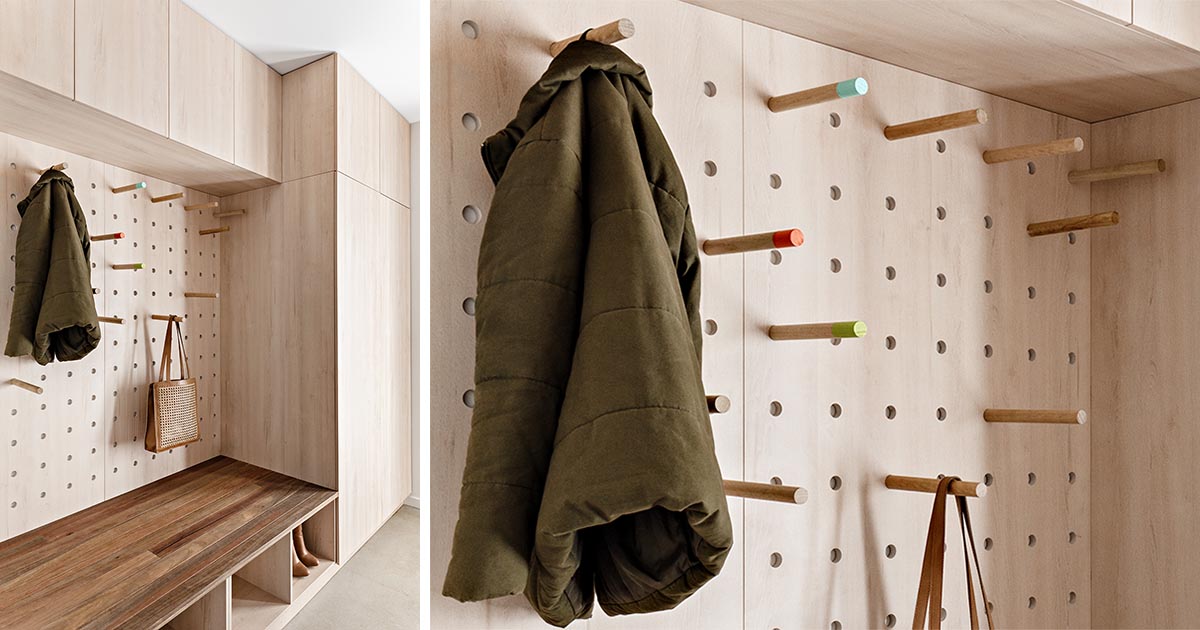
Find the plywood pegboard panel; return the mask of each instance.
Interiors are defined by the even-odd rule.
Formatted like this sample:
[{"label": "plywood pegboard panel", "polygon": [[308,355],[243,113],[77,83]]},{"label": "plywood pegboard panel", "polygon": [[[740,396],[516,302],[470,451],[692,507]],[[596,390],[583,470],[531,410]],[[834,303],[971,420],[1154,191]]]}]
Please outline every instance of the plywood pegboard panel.
[{"label": "plywood pegboard panel", "polygon": [[[480,141],[509,122],[522,95],[548,65],[547,42],[623,17],[632,19],[639,34],[617,45],[648,69],[658,119],[683,171],[700,239],[799,227],[808,238],[800,249],[703,258],[703,316],[717,331],[705,337],[704,379],[709,393],[730,395],[734,409],[712,420],[724,477],[801,485],[812,493],[808,505],[792,506],[731,499],[736,545],[722,574],[673,612],[610,620],[601,613],[571,627],[807,628],[905,626],[910,620],[932,496],[884,490],[882,476],[954,474],[991,483],[989,497],[971,501],[980,551],[999,625],[1006,627],[1088,627],[1088,427],[986,425],[981,418],[984,407],[1087,407],[1089,398],[1089,235],[1028,238],[1027,222],[1089,213],[1088,188],[1067,185],[1066,171],[1089,166],[1088,153],[1026,162],[987,166],[979,155],[985,149],[1078,135],[1089,141],[1089,125],[674,1],[632,3],[441,2],[434,5],[432,29],[432,257],[431,354],[432,620],[449,628],[533,628],[543,626],[521,597],[468,605],[438,596],[445,573],[471,416],[463,395],[472,388],[474,322],[471,315],[478,245],[493,189],[477,153]],[[778,114],[766,111],[766,97],[864,75],[872,87],[865,97]],[[882,126],[972,108],[985,107],[992,118],[986,126],[888,143]],[[773,342],[765,338],[767,325],[865,319],[871,332],[860,340]],[[950,530],[946,605],[949,625],[962,625],[966,611],[958,535]]]},{"label": "plywood pegboard panel", "polygon": [[[11,309],[15,244],[21,220],[16,208],[47,165],[66,161],[91,235],[124,231],[125,239],[91,243],[92,276],[98,315],[124,318],[124,325],[102,323],[102,344],[82,361],[38,365],[31,358],[2,358],[5,374],[43,386],[45,393],[39,396],[6,384],[0,393],[9,420],[4,429],[4,537],[11,537],[219,454],[217,300],[184,299],[183,291],[217,291],[220,237],[198,235],[197,231],[213,222],[207,210],[184,212],[183,204],[216,200],[210,196],[11,136],[3,135],[4,196],[9,225],[3,245],[9,259],[0,272],[0,283],[9,288],[0,304],[6,321]],[[202,441],[157,456],[143,449],[148,387],[155,378],[166,323],[149,321],[152,313],[174,313],[188,316],[183,326],[192,372],[199,382]],[[147,189],[113,195],[110,188],[146,180]],[[152,205],[148,197],[184,191],[185,198]],[[143,262],[146,269],[135,271],[112,270],[112,263]]]}]

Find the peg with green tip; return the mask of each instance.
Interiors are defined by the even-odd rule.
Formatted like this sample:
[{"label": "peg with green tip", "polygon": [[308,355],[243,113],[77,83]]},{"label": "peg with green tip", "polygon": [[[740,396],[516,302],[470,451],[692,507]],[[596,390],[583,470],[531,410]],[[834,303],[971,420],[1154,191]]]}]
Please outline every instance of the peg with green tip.
[{"label": "peg with green tip", "polygon": [[821,103],[841,99],[865,95],[869,88],[867,81],[862,76],[802,91],[769,98],[767,104],[770,111],[777,113]]},{"label": "peg with green tip", "polygon": [[769,327],[768,336],[773,340],[781,341],[790,340],[802,340],[848,338],[860,338],[866,335],[867,329],[865,322],[859,321],[805,324],[774,325]]},{"label": "peg with green tip", "polygon": [[135,183],[123,186],[112,188],[112,192],[115,194],[130,192],[136,190],[145,189],[147,185],[143,180]]}]

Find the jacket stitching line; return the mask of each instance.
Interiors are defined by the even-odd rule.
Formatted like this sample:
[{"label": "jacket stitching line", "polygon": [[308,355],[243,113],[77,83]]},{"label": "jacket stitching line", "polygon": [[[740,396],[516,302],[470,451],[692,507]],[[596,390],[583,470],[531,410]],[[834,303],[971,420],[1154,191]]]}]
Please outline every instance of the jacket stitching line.
[{"label": "jacket stitching line", "polygon": [[532,487],[516,484],[485,480],[464,480],[462,484],[464,487],[470,485],[493,485],[511,487],[526,490],[532,492],[536,492],[536,489]]},{"label": "jacket stitching line", "polygon": [[629,411],[634,411],[652,409],[662,409],[691,413],[695,410],[669,405],[641,405],[612,410],[606,412],[592,418],[571,429],[568,433],[554,443],[554,448],[556,448],[578,430],[592,424],[606,416]]},{"label": "jacket stitching line", "polygon": [[521,376],[498,375],[484,378],[476,382],[476,386],[485,383],[493,381],[510,380],[522,380],[540,384],[558,391],[563,391],[561,386],[555,384],[547,381],[531,377]]},{"label": "jacket stitching line", "polygon": [[[595,313],[584,322],[576,336],[578,338],[582,337],[584,331],[601,316],[622,311],[637,310],[654,310],[666,312],[674,316],[677,321],[681,323],[686,323],[675,312],[667,308],[658,306],[630,306],[611,309]],[[690,322],[687,323],[690,329]]]},{"label": "jacket stitching line", "polygon": [[503,284],[519,282],[528,282],[545,284],[559,288],[573,295],[578,294],[575,289],[568,286],[547,280],[534,278],[516,278],[514,279],[509,279],[496,281],[483,286],[477,289],[477,293],[481,293],[484,291]]}]

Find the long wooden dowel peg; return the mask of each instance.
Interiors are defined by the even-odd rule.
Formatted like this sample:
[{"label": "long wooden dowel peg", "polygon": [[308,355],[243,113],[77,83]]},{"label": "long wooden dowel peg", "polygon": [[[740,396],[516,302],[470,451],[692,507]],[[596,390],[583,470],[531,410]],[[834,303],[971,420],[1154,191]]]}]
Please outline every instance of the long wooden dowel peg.
[{"label": "long wooden dowel peg", "polygon": [[865,95],[869,88],[867,81],[862,76],[851,79],[784,95],[770,97],[767,102],[768,110],[777,113],[831,101]]},{"label": "long wooden dowel peg", "polygon": [[1165,171],[1167,165],[1164,159],[1152,160],[1084,170],[1071,171],[1067,174],[1069,182],[1073,184],[1101,181],[1144,175],[1154,175]]},{"label": "long wooden dowel peg", "polygon": [[737,497],[795,504],[805,504],[808,499],[808,490],[801,487],[731,480],[722,480],[726,496]]},{"label": "long wooden dowel peg", "polygon": [[120,324],[124,324],[124,319],[119,317],[99,316],[97,320],[103,323]]},{"label": "long wooden dowel peg", "polygon": [[123,263],[121,264],[113,264],[111,269],[118,270],[139,270],[144,269],[144,263]]},{"label": "long wooden dowel peg", "polygon": [[706,397],[707,399],[708,409],[711,414],[720,414],[728,412],[731,407],[731,401],[727,396],[721,395],[710,395]]},{"label": "long wooden dowel peg", "polygon": [[995,149],[985,150],[982,155],[985,163],[993,164],[1016,160],[1075,153],[1082,151],[1084,147],[1084,141],[1079,137],[1074,137],[1045,142]]},{"label": "long wooden dowel peg", "polygon": [[802,246],[804,239],[803,234],[798,228],[780,231],[716,239],[707,239],[702,244],[702,248],[705,254],[712,255],[719,255]]},{"label": "long wooden dowel peg", "polygon": [[1074,409],[1060,410],[1001,409],[985,409],[983,416],[985,421],[995,423],[1016,423],[1081,425],[1087,422],[1087,411]]},{"label": "long wooden dowel peg", "polygon": [[884,126],[884,135],[889,140],[896,140],[986,123],[988,119],[986,111],[982,109],[974,109],[900,124]]},{"label": "long wooden dowel peg", "polygon": [[63,162],[61,163],[55,164],[43,169],[43,174],[51,170],[65,171],[68,167],[68,162]]},{"label": "long wooden dowel peg", "polygon": [[550,56],[556,56],[571,43],[577,41],[582,37],[587,40],[607,44],[614,44],[620,41],[633,37],[635,33],[634,24],[631,19],[624,18],[590,29],[585,32],[550,44],[549,49]]},{"label": "long wooden dowel peg", "polygon": [[197,204],[185,205],[184,208],[185,211],[190,211],[204,209],[215,208],[219,207],[219,202],[217,201],[210,202]]},{"label": "long wooden dowel peg", "polygon": [[178,192],[156,197],[151,195],[150,199],[151,203],[159,203],[179,199],[184,196],[184,192]]},{"label": "long wooden dowel peg", "polygon": [[112,188],[112,193],[119,194],[127,192],[131,192],[136,190],[145,189],[147,186],[146,182],[141,181],[135,183],[123,186]]},{"label": "long wooden dowel peg", "polygon": [[217,228],[203,229],[199,230],[199,235],[208,235],[221,233],[230,231],[232,227],[228,226],[222,226]]},{"label": "long wooden dowel peg", "polygon": [[236,209],[238,210],[233,210],[218,212],[213,214],[214,217],[219,218],[242,215],[246,214],[246,209]]},{"label": "long wooden dowel peg", "polygon": [[768,328],[768,335],[773,341],[847,338],[860,338],[866,335],[867,329],[865,322],[859,321],[805,324],[773,325]]},{"label": "long wooden dowel peg", "polygon": [[[936,493],[940,480],[936,478],[928,478],[888,475],[885,479],[885,485],[888,489],[930,493]],[[948,488],[948,493],[952,495],[981,498],[987,495],[987,486],[982,483],[957,480],[951,482]]]},{"label": "long wooden dowel peg", "polygon": [[43,393],[43,388],[41,387],[16,378],[12,378],[8,382],[13,385],[39,395]]},{"label": "long wooden dowel peg", "polygon": [[1027,233],[1032,237],[1063,233],[1070,231],[1117,225],[1119,221],[1119,213],[1114,211],[1090,215],[1084,215],[1049,221],[1027,224]]},{"label": "long wooden dowel peg", "polygon": [[151,317],[152,320],[161,321],[168,321],[183,322],[184,318],[181,316],[170,314],[166,315],[158,314],[152,314]]},{"label": "long wooden dowel peg", "polygon": [[213,292],[185,292],[184,294],[185,298],[218,298],[220,294]]},{"label": "long wooden dowel peg", "polygon": [[114,233],[93,236],[89,239],[94,242],[103,241],[125,239],[125,232],[116,232]]}]

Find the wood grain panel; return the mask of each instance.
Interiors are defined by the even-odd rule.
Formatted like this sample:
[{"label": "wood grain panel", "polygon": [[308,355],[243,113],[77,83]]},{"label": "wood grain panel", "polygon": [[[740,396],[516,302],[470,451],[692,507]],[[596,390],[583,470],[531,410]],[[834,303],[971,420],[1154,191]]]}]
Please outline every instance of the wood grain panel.
[{"label": "wood grain panel", "polygon": [[1200,50],[1200,4],[1191,0],[1132,0],[1132,25],[1138,29],[1171,42],[1180,44],[1194,50]]},{"label": "wood grain panel", "polygon": [[408,208],[412,207],[410,188],[412,179],[411,166],[411,124],[385,100],[381,98],[379,106],[380,114],[380,154],[379,158],[380,172],[379,191],[393,200]]},{"label": "wood grain panel", "polygon": [[[168,136],[169,118],[169,3],[162,0],[75,0],[75,100],[163,136]],[[74,127],[74,134],[88,127]]]},{"label": "wood grain panel", "polygon": [[686,0],[693,3],[818,42],[1085,121],[1097,121],[1200,97],[1200,53],[1158,40],[1074,4],[1039,0],[1010,0],[999,2],[960,2],[956,0],[902,0],[879,2],[872,0],[773,2],[769,0]]},{"label": "wood grain panel", "polygon": [[339,100],[338,87],[338,55],[332,54],[286,74],[282,78],[283,98],[283,166],[284,182],[337,170],[339,140],[338,117]]},{"label": "wood grain panel", "polygon": [[74,97],[75,79],[74,38],[75,0],[9,0],[0,4],[0,70],[70,98]]},{"label": "wood grain panel", "polygon": [[236,43],[180,0],[170,0],[170,113],[169,138],[230,162],[234,162],[235,106]]},{"label": "wood grain panel", "polygon": [[282,77],[247,50],[235,44],[234,162],[238,165],[276,180],[282,180]]},{"label": "wood grain panel", "polygon": [[409,210],[348,176],[337,175],[337,398],[339,466],[339,559],[348,560],[402,504],[412,490],[410,452],[410,305]]},{"label": "wood grain panel", "polygon": [[227,578],[216,586],[172,620],[167,627],[171,630],[231,630],[232,578]]},{"label": "wood grain panel", "polygon": [[[1194,173],[1200,165],[1195,119],[1200,113],[1200,103],[1192,102],[1093,125],[1093,165],[1102,166],[1138,159],[1165,158],[1168,171],[1157,176],[1091,183],[1094,210],[1121,210],[1122,222],[1115,229],[1092,234],[1093,419],[1091,480],[1093,583],[1092,616],[1096,628],[1184,627],[1195,624],[1200,608],[1191,585],[1200,580],[1200,556],[1194,543],[1194,523],[1200,516],[1200,491],[1192,481],[1200,445],[1200,430],[1194,422],[1200,403],[1192,378],[1200,371],[1196,331],[1191,324],[1200,300],[1200,285],[1194,270],[1200,260],[1194,242],[1200,223],[1195,211]],[[1150,479],[1157,490],[1144,489]]]},{"label": "wood grain panel", "polygon": [[337,107],[337,169],[373,189],[380,189],[380,106],[381,98],[378,93],[343,57],[338,56],[337,81],[338,88]]}]

